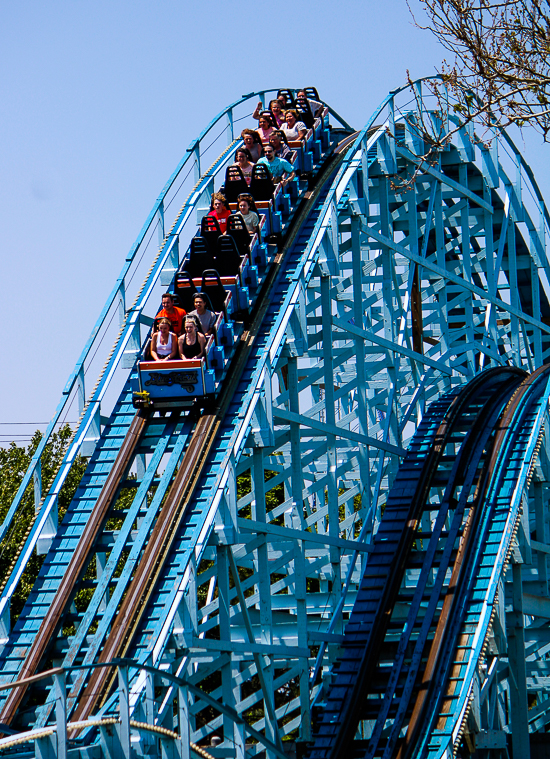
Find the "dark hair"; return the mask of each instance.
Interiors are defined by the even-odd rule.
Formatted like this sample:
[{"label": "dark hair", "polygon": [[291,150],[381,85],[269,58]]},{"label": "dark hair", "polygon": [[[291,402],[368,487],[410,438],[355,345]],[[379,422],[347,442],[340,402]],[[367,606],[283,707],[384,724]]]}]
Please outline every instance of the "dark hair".
[{"label": "dark hair", "polygon": [[254,143],[260,144],[261,146],[262,142],[260,136],[257,131],[247,128],[246,128],[242,130],[241,135],[242,139],[247,134],[252,135]]},{"label": "dark hair", "polygon": [[210,209],[213,210],[214,208],[214,201],[217,200],[221,201],[223,203],[227,210],[230,210],[225,196],[224,194],[220,192],[216,192],[212,194],[211,200],[211,204]]},{"label": "dark hair", "polygon": [[252,156],[250,152],[247,148],[243,147],[241,147],[237,149],[234,157],[235,161],[238,161],[237,157],[240,152],[244,152],[246,156],[249,161],[253,160],[252,159]]},{"label": "dark hair", "polygon": [[202,292],[196,292],[193,296],[192,301],[194,305],[194,303],[196,298],[199,297],[204,301],[206,306],[208,310],[213,310],[211,302],[209,297],[206,293]]},{"label": "dark hair", "polygon": [[269,125],[273,127],[276,127],[277,125],[274,118],[272,113],[268,110],[263,110],[259,115],[259,122],[263,119],[267,120]]},{"label": "dark hair", "polygon": [[278,129],[271,133],[269,140],[275,135],[279,136],[281,140],[281,142],[284,142],[287,146],[288,148],[288,142],[287,137],[284,131]]},{"label": "dark hair", "polygon": [[171,292],[167,292],[162,295],[162,299],[165,299],[163,298],[168,297],[173,301],[175,300],[175,296]]},{"label": "dark hair", "polygon": [[237,196],[237,206],[242,199],[247,202],[249,206],[249,209],[253,211],[258,214],[258,211],[255,204],[255,201],[252,195],[248,193],[242,193]]}]

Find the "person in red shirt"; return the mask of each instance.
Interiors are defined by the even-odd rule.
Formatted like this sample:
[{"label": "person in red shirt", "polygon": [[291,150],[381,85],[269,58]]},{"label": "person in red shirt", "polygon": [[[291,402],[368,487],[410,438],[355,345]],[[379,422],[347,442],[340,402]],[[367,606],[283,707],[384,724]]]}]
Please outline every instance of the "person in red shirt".
[{"label": "person in red shirt", "polygon": [[156,317],[157,319],[166,318],[170,321],[173,330],[178,337],[183,333],[183,322],[187,312],[183,309],[174,305],[174,296],[170,293],[165,293],[162,297],[162,308],[158,313]]},{"label": "person in red shirt", "polygon": [[231,214],[225,196],[219,192],[215,192],[212,196],[211,205],[211,209],[208,215],[217,219],[222,235],[226,233],[227,219]]}]

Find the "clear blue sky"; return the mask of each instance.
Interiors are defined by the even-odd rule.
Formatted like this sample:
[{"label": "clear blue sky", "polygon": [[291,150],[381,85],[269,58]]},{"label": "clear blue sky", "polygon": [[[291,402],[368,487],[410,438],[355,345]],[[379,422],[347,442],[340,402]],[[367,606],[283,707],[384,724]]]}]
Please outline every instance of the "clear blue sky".
[{"label": "clear blue sky", "polygon": [[[432,74],[445,54],[429,34],[414,27],[405,0],[343,0],[237,4],[226,2],[192,3],[179,0],[20,0],[0,4],[0,57],[4,74],[0,113],[2,136],[0,156],[1,312],[4,335],[0,376],[0,441],[28,434],[51,417],[63,388],[131,246],[159,192],[193,137],[226,105],[246,92],[267,87],[316,85],[322,97],[359,129],[388,91],[405,83],[407,68],[413,77]],[[548,151],[537,137],[529,140],[528,158],[539,176]]]}]

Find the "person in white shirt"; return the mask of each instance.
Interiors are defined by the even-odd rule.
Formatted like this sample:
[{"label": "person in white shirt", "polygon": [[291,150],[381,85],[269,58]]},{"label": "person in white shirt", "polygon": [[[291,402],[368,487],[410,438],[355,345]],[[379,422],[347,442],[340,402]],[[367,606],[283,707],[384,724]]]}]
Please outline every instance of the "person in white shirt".
[{"label": "person in white shirt", "polygon": [[171,360],[177,357],[178,349],[178,339],[175,333],[171,331],[171,322],[166,318],[162,318],[159,323],[159,330],[152,335],[150,350],[151,355],[154,361],[164,361]]},{"label": "person in white shirt", "polygon": [[260,235],[259,222],[259,216],[255,209],[255,204],[251,195],[246,194],[242,194],[237,197],[239,211],[247,228],[248,232],[252,235],[256,233]]},{"label": "person in white shirt", "polygon": [[301,139],[305,138],[307,133],[307,129],[304,123],[298,120],[296,111],[292,110],[287,110],[285,113],[285,123],[281,124],[281,129],[289,141]]},{"label": "person in white shirt", "polygon": [[296,96],[296,100],[301,103],[308,104],[310,108],[313,115],[314,116],[318,115],[318,111],[323,107],[323,104],[316,100],[307,98],[305,91],[299,90]]}]

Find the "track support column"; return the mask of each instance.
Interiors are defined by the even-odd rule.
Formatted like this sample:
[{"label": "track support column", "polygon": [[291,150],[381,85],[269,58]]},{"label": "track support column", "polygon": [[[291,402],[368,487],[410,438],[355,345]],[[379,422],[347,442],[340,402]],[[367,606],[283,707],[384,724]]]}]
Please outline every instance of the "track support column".
[{"label": "track support column", "polygon": [[66,693],[65,671],[58,674],[54,675],[55,690],[56,698],[56,719],[57,741],[57,759],[67,759],[67,716]]},{"label": "track support column", "polygon": [[130,726],[129,697],[129,689],[128,668],[123,666],[118,668],[118,682],[119,700],[120,722],[119,730],[120,746],[124,759],[130,759],[131,753]]},{"label": "track support column", "polygon": [[179,759],[190,759],[190,735],[189,712],[188,689],[181,686],[178,689],[178,727],[180,739],[178,747],[179,751]]},{"label": "track support column", "polygon": [[526,681],[525,646],[523,616],[521,564],[515,563],[511,564],[512,578],[513,611],[507,614],[506,622],[510,678],[509,685],[511,716],[512,751],[514,757],[521,757],[521,759],[530,759],[530,749],[528,723],[528,711]]}]

